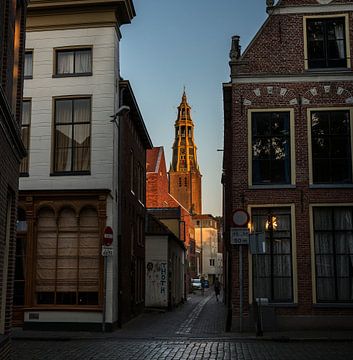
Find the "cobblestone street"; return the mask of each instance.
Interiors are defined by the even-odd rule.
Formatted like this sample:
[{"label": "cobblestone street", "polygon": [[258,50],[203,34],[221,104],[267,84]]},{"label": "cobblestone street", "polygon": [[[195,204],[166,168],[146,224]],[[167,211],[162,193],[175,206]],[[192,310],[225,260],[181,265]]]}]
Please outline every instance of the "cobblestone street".
[{"label": "cobblestone street", "polygon": [[203,296],[199,294],[192,295],[185,304],[170,312],[161,313],[157,312],[148,312],[127,324],[124,328],[111,333],[89,333],[37,332],[17,330],[14,334],[13,347],[13,358],[20,360],[68,360],[81,359],[90,360],[113,359],[130,360],[144,359],[148,360],[223,359],[241,360],[254,359],[286,359],[305,360],[326,359],[352,359],[353,345],[351,341],[288,341],[281,341],[259,340],[253,337],[237,334],[224,333],[225,307],[221,302],[217,303],[211,290]]}]

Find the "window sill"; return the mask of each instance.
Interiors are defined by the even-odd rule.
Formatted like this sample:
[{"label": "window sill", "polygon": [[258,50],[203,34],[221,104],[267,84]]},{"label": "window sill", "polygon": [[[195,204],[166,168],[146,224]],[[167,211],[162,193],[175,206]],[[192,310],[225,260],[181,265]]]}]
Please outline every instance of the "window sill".
[{"label": "window sill", "polygon": [[353,308],[353,302],[351,303],[317,303],[313,304],[313,308]]},{"label": "window sill", "polygon": [[[262,302],[261,307],[267,307],[284,308],[294,308],[298,307],[298,304],[296,303],[274,303],[268,302],[270,303],[263,303]],[[252,304],[254,304],[253,302]]]},{"label": "window sill", "polygon": [[24,76],[24,80],[28,80],[33,79],[33,76]]},{"label": "window sill", "polygon": [[82,176],[91,175],[91,172],[89,171],[83,171],[81,172],[57,172],[59,173],[53,172],[55,173],[50,173],[50,176]]},{"label": "window sill", "polygon": [[91,71],[90,73],[79,73],[75,74],[77,73],[71,74],[54,74],[53,73],[52,78],[58,78],[75,77],[80,77],[91,76],[93,75]]},{"label": "window sill", "polygon": [[21,173],[20,172],[19,177],[29,177],[29,173]]},{"label": "window sill", "polygon": [[251,185],[250,184],[249,189],[253,190],[262,189],[295,189],[296,187],[296,185],[288,184],[284,184],[282,185],[278,184],[278,185],[274,184],[264,185],[266,184],[262,185]]},{"label": "window sill", "polygon": [[326,73],[335,73],[339,72],[340,73],[344,73],[351,72],[352,70],[351,68],[345,67],[338,67],[336,68],[314,68],[311,69],[309,68],[305,70],[307,71],[305,72],[314,74],[319,73],[319,74]]},{"label": "window sill", "polygon": [[349,188],[353,188],[353,184],[310,184],[309,187],[311,189],[322,189],[333,188],[342,189]]},{"label": "window sill", "polygon": [[28,312],[45,311],[76,311],[80,310],[96,312],[102,310],[102,306],[96,305],[56,305],[50,304],[46,305],[40,304],[42,305],[34,305],[33,307],[27,308],[23,308],[23,310]]}]

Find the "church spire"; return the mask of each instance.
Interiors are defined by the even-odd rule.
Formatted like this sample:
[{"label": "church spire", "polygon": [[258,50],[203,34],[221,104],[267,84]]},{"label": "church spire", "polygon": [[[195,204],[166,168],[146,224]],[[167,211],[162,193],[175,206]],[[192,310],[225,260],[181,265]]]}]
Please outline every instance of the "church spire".
[{"label": "church spire", "polygon": [[197,148],[194,139],[194,124],[191,115],[191,107],[188,102],[186,92],[184,86],[181,102],[178,108],[178,114],[174,125],[175,129],[175,137],[173,147],[173,152],[171,165],[169,173],[170,189],[171,194],[186,208],[193,213],[201,214],[201,176],[197,159]]},{"label": "church spire", "polygon": [[172,169],[176,171],[192,171],[199,170],[197,160],[197,148],[194,141],[194,124],[191,117],[191,107],[188,103],[185,88],[184,89],[180,105],[178,107],[178,115],[175,124],[175,137],[173,149]]}]

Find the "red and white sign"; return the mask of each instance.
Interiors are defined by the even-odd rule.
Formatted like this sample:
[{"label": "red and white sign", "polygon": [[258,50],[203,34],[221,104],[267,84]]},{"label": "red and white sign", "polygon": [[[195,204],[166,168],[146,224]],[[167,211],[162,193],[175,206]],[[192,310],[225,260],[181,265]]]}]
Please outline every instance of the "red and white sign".
[{"label": "red and white sign", "polygon": [[110,226],[106,226],[108,227],[105,227],[103,237],[103,244],[106,246],[110,246],[112,244],[113,240],[113,230]]},{"label": "red and white sign", "polygon": [[249,215],[245,210],[241,209],[236,209],[233,213],[233,222],[236,227],[246,227],[250,220],[250,216]]}]

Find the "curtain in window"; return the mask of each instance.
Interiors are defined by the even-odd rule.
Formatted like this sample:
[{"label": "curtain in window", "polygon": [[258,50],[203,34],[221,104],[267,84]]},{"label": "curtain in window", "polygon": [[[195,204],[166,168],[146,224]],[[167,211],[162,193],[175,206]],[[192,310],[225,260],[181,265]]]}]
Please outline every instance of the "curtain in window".
[{"label": "curtain in window", "polygon": [[80,243],[79,252],[79,273],[78,277],[79,281],[78,288],[78,292],[98,292],[99,286],[99,265],[100,239],[98,229],[98,218],[96,210],[90,208],[82,209],[80,216],[80,235],[79,239]]},{"label": "curtain in window", "polygon": [[[254,209],[252,219],[255,232],[266,232],[265,254],[253,255],[254,298],[261,297],[270,299],[272,301],[284,302],[292,300],[292,274],[291,251],[291,223],[290,214],[286,213],[284,209]],[[268,218],[269,211],[277,218],[277,228],[273,230],[272,234],[265,230],[265,225]]]},{"label": "curtain in window", "polygon": [[345,57],[345,53],[344,34],[344,24],[340,23],[336,23],[335,25],[334,23],[334,29],[336,41],[336,45],[338,50],[338,54],[340,59],[344,59]]},{"label": "curtain in window", "polygon": [[90,167],[90,115],[91,111],[89,99],[79,99],[75,100],[74,111],[74,135],[73,140],[74,162],[74,171],[88,171]]},{"label": "curtain in window", "polygon": [[319,208],[315,209],[314,218],[315,234],[316,269],[317,283],[317,295],[318,299],[327,301],[335,298],[334,266],[333,259],[333,240],[331,231],[333,224],[332,226],[331,210],[323,208]]},{"label": "curtain in window", "polygon": [[[22,109],[21,130],[21,137],[26,150],[28,151],[29,149],[29,133],[31,114],[31,102],[27,100],[22,102]],[[27,173],[28,171],[28,153],[27,156],[21,161],[20,168],[20,173]]]},{"label": "curtain in window", "polygon": [[29,77],[33,75],[33,54],[31,53],[27,53],[25,54],[24,69],[24,76],[27,77],[27,76]]},{"label": "curtain in window", "polygon": [[81,50],[76,52],[75,57],[75,73],[87,73],[91,72],[91,51],[92,50],[89,49],[85,50]]},{"label": "curtain in window", "polygon": [[71,162],[72,154],[71,156],[72,128],[71,122],[72,116],[72,100],[56,100],[56,117],[55,144],[55,171],[71,171]]},{"label": "curtain in window", "polygon": [[339,208],[335,210],[334,215],[335,229],[337,230],[335,235],[336,245],[336,258],[338,282],[338,297],[342,300],[353,300],[353,279],[350,275],[350,269],[353,269],[353,230],[352,213],[351,208]]},{"label": "curtain in window", "polygon": [[50,209],[41,209],[38,215],[38,225],[36,255],[37,255],[36,264],[36,292],[55,292],[55,280],[56,258],[56,221],[54,212]]},{"label": "curtain in window", "polygon": [[60,74],[70,74],[74,73],[74,52],[68,51],[61,51],[57,52],[57,73]]},{"label": "curtain in window", "polygon": [[315,245],[316,261],[317,293],[317,297],[319,301],[352,301],[353,287],[352,273],[353,265],[353,235],[352,208],[315,208],[314,213]]}]

